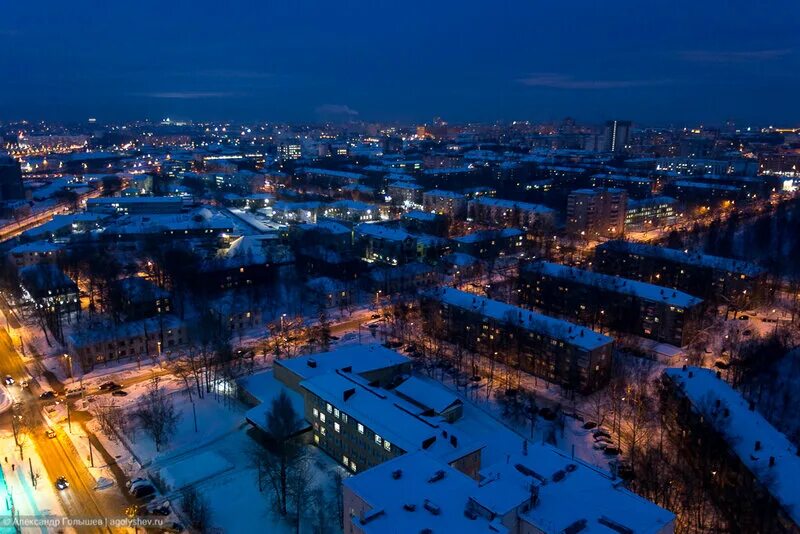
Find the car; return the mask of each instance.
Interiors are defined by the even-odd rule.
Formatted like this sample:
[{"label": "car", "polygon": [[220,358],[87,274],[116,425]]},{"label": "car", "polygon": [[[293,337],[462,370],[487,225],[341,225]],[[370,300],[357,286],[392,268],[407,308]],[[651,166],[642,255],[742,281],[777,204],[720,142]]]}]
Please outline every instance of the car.
[{"label": "car", "polygon": [[66,478],[65,476],[61,476],[56,479],[55,485],[58,490],[64,490],[68,488],[69,487],[69,483]]},{"label": "car", "polygon": [[111,395],[121,397],[127,396],[129,394],[125,390],[119,389],[117,390],[112,391]]},{"label": "car", "polygon": [[152,515],[169,516],[171,512],[169,501],[165,501],[157,505],[151,506],[147,511],[148,514]]},{"label": "car", "polygon": [[598,450],[603,450],[607,448],[608,446],[608,444],[603,442],[597,442],[593,445],[593,449]]},{"label": "car", "polygon": [[141,477],[137,477],[132,479],[131,479],[126,482],[126,487],[130,489],[132,487],[138,484],[146,483],[150,482],[146,479]]},{"label": "car", "polygon": [[743,331],[743,336],[745,336],[746,337],[751,335],[752,333],[752,331],[748,329]]},{"label": "car", "polygon": [[340,339],[340,337],[335,335],[330,335],[329,338],[332,341],[339,341]]},{"label": "car", "polygon": [[372,320],[377,320],[381,318],[381,315],[377,314],[372,314],[371,317]]},{"label": "car", "polygon": [[154,496],[156,490],[153,485],[148,483],[149,484],[142,484],[135,486],[130,489],[130,493],[134,498],[139,499],[145,499]]},{"label": "car", "polygon": [[108,381],[101,384],[100,383],[99,389],[103,391],[112,391],[117,390],[122,388],[122,386],[112,381]]},{"label": "car", "polygon": [[739,318],[739,320],[745,321],[749,320],[749,316],[747,315],[741,315],[737,318]]},{"label": "car", "polygon": [[619,455],[620,451],[617,447],[608,445],[604,450],[604,454],[611,456],[615,456]]},{"label": "car", "polygon": [[598,428],[599,429],[596,429],[592,432],[595,437],[599,436],[603,436],[607,438],[611,437],[610,433],[602,429]]},{"label": "car", "polygon": [[15,381],[11,376],[12,375],[6,375],[4,379],[5,384],[8,385],[12,385],[16,382]]},{"label": "car", "polygon": [[52,399],[56,397],[57,393],[51,390],[49,390],[41,393],[39,397],[40,399],[45,400]]},{"label": "car", "polygon": [[57,434],[56,433],[53,429],[49,429],[46,431],[46,435],[49,439],[53,439],[56,438]]},{"label": "car", "polygon": [[584,429],[590,430],[596,428],[597,426],[597,424],[595,422],[591,421],[587,421],[582,425]]},{"label": "car", "polygon": [[81,396],[84,392],[86,388],[85,386],[79,386],[77,387],[71,388],[66,390],[65,394],[68,398],[69,397]]}]

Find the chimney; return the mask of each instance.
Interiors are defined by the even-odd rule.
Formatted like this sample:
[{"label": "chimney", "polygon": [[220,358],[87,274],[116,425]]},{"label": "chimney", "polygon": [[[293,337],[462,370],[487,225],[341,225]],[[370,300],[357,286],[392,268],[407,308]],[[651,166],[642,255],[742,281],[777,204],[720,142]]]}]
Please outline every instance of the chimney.
[{"label": "chimney", "polygon": [[682,367],[682,371],[686,372],[685,371],[687,370],[687,366],[685,363]]},{"label": "chimney", "polygon": [[453,447],[457,447],[458,445],[458,440],[456,436],[455,435],[451,435],[450,438],[450,442]]},{"label": "chimney", "polygon": [[311,358],[310,357],[307,361],[307,366],[311,368],[315,368],[317,367],[317,363],[315,359]]},{"label": "chimney", "polygon": [[402,476],[402,469],[392,470],[392,478],[395,480],[400,479]]}]

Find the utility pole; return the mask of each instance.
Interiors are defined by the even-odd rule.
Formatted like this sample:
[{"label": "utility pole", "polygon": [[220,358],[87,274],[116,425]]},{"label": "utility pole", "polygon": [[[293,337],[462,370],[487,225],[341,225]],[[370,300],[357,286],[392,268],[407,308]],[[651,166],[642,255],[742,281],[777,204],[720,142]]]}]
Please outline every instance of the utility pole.
[{"label": "utility pole", "polygon": [[197,423],[196,410],[194,400],[192,403],[193,414],[194,424],[194,429],[196,433],[198,430]]},{"label": "utility pole", "polygon": [[71,418],[69,402],[68,400],[65,400],[65,402],[67,410],[68,428],[70,433],[71,433]]},{"label": "utility pole", "polygon": [[30,456],[29,458],[29,466],[31,479],[33,487],[36,488],[37,486],[37,480],[34,474],[33,468],[32,465],[32,460]]},{"label": "utility pole", "polygon": [[87,439],[89,444],[90,460],[90,463],[91,467],[94,467],[93,456],[93,450],[91,441],[91,437],[87,435]]}]

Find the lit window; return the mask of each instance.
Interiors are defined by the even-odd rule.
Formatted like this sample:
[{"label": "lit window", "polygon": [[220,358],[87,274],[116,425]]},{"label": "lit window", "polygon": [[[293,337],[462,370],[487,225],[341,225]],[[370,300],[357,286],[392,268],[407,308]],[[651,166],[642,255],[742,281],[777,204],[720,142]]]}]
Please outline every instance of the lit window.
[{"label": "lit window", "polygon": [[328,403],[326,406],[326,410],[328,413],[332,413],[332,405]]},{"label": "lit window", "polygon": [[337,422],[334,423],[334,428],[337,433],[340,432],[340,424]]},{"label": "lit window", "polygon": [[324,413],[322,413],[319,415],[320,419],[323,423],[326,422],[326,417]]},{"label": "lit window", "polygon": [[320,414],[317,408],[314,408],[313,411],[313,416],[316,418],[318,418]]},{"label": "lit window", "polygon": [[380,436],[376,434],[374,439],[376,444],[380,445],[382,444],[382,440],[381,436]]},{"label": "lit window", "polygon": [[347,423],[348,421],[348,415],[342,411],[341,418],[344,423]]},{"label": "lit window", "polygon": [[342,464],[343,463],[345,465],[349,465],[349,460],[347,456],[343,456]]},{"label": "lit window", "polygon": [[364,434],[364,428],[363,424],[359,423],[358,426],[358,431],[360,434]]},{"label": "lit window", "polygon": [[320,439],[319,435],[315,434],[314,437],[314,442],[319,445]]},{"label": "lit window", "polygon": [[326,429],[325,427],[321,427],[320,430],[321,435],[324,436],[326,435]]},{"label": "lit window", "polygon": [[333,413],[334,413],[334,417],[339,418],[340,416],[340,411],[338,409],[334,408]]},{"label": "lit window", "polygon": [[350,467],[353,472],[355,472],[357,471],[357,467],[355,463],[351,461],[350,463]]},{"label": "lit window", "polygon": [[390,451],[391,451],[391,443],[387,440],[384,441],[384,446],[385,450]]}]

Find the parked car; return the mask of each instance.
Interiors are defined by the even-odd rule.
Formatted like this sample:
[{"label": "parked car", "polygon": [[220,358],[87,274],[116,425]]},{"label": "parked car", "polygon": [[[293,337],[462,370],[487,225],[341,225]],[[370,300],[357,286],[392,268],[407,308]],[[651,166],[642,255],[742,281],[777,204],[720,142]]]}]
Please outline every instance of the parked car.
[{"label": "parked car", "polygon": [[128,395],[128,394],[125,390],[119,389],[118,390],[114,390],[111,394],[114,396],[123,397]]},{"label": "parked car", "polygon": [[607,446],[604,450],[605,455],[614,456],[619,455],[620,451],[617,447],[613,446]]},{"label": "parked car", "polygon": [[165,501],[159,504],[155,505],[148,508],[147,513],[151,515],[169,516],[171,512],[169,501]]},{"label": "parked car", "polygon": [[6,375],[4,379],[5,384],[8,385],[12,385],[16,382],[15,381],[11,376],[12,375]]},{"label": "parked car", "polygon": [[77,386],[79,387],[74,387],[66,390],[65,394],[67,397],[71,397],[80,396],[84,393],[85,389],[86,389],[85,386]]},{"label": "parked car", "polygon": [[596,428],[597,426],[597,424],[595,422],[591,421],[587,421],[582,425],[584,429],[590,430]]},{"label": "parked car", "polygon": [[592,432],[595,437],[598,436],[604,436],[608,438],[612,437],[611,436],[610,433],[600,428],[599,428],[597,429],[596,429]]},{"label": "parked car", "polygon": [[126,487],[129,488],[142,483],[148,483],[150,482],[146,479],[141,477],[138,477],[131,479],[126,482]]},{"label": "parked car", "polygon": [[53,390],[49,390],[41,393],[39,397],[43,400],[52,399],[56,397],[57,396],[56,392],[52,391]]},{"label": "parked car", "polygon": [[46,432],[46,436],[50,439],[53,439],[57,437],[56,432],[52,429],[48,429]]},{"label": "parked car", "polygon": [[117,390],[122,388],[122,386],[112,381],[109,381],[102,383],[99,387],[100,390],[107,391],[112,391]]},{"label": "parked car", "polygon": [[608,444],[604,442],[597,442],[591,447],[596,450],[603,450],[607,448],[608,446]]},{"label": "parked car", "polygon": [[139,499],[143,499],[154,496],[156,490],[154,486],[148,483],[149,484],[142,484],[135,486],[130,489],[130,494],[135,498]]},{"label": "parked car", "polygon": [[56,479],[55,485],[58,490],[64,490],[68,488],[69,487],[69,483],[66,478],[67,477],[61,476]]}]

